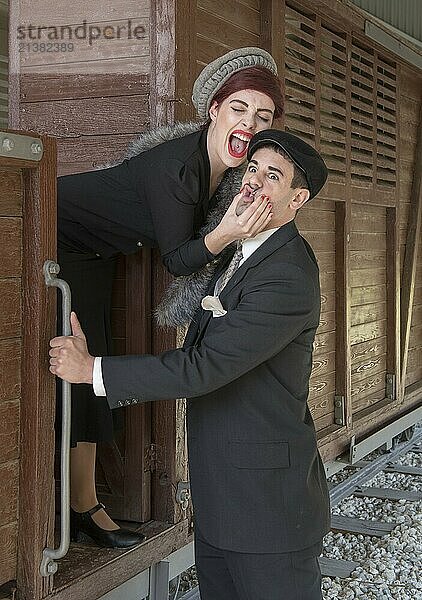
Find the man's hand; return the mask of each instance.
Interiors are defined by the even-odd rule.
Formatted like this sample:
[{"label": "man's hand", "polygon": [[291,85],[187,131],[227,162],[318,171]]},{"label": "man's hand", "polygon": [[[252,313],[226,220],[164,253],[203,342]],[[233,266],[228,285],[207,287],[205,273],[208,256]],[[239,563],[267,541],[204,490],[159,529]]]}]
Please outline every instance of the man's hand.
[{"label": "man's hand", "polygon": [[51,349],[49,353],[50,357],[50,366],[49,370],[54,374],[70,383],[85,383],[92,384],[94,360],[94,358],[89,354],[85,336],[75,313],[71,312],[71,319],[72,336],[62,336],[53,338],[50,342]]}]

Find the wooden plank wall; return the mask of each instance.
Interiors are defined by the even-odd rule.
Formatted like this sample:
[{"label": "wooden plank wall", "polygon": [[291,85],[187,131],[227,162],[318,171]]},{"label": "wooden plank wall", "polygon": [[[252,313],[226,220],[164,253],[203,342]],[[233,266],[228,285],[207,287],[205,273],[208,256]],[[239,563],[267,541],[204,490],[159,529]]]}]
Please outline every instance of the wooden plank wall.
[{"label": "wooden plank wall", "polygon": [[0,486],[2,490],[0,497],[0,585],[16,577],[17,549],[18,488],[19,466],[19,417],[21,386],[21,371],[22,307],[22,217],[23,187],[21,171],[2,168],[0,172],[0,189],[9,191],[0,195],[0,235],[3,242],[0,249],[0,297],[2,301],[2,309],[0,313]]},{"label": "wooden plank wall", "polygon": [[[413,174],[419,103],[421,99],[420,78],[411,91],[407,83],[401,91],[396,62],[382,51],[374,48],[345,21],[329,16],[325,10],[317,11],[310,2],[286,0],[285,4],[284,38],[279,39],[285,59],[286,129],[296,133],[320,149],[329,167],[329,180],[319,197],[299,213],[297,221],[302,234],[313,244],[321,269],[322,301],[321,324],[316,336],[313,373],[311,379],[309,404],[321,437],[328,439],[334,425],[334,395],[346,396],[347,437],[364,425],[365,419],[371,412],[380,422],[382,413],[376,413],[386,399],[386,378],[389,373],[399,375],[398,318],[399,267],[395,260],[398,248],[398,228],[402,228],[401,243],[405,242],[406,218]],[[419,265],[411,334],[407,386],[421,380],[420,269]],[[397,143],[403,120],[406,146]],[[401,202],[405,204],[400,218]],[[386,412],[393,415],[394,406]]]},{"label": "wooden plank wall", "polygon": [[351,357],[352,406],[354,414],[365,408],[372,406],[385,398],[387,339],[387,283],[386,264],[387,259],[386,222],[386,208],[375,206],[365,206],[353,204],[352,212],[350,251],[351,285],[351,321],[350,325]]},{"label": "wooden plank wall", "polygon": [[261,26],[261,0],[233,0],[229,3],[222,0],[198,0],[196,14],[196,65],[194,73],[195,78],[205,65],[217,57],[235,48],[250,46],[260,46]]},{"label": "wooden plank wall", "polygon": [[[31,130],[57,137],[58,152],[58,176],[88,171],[121,160],[125,153],[129,142],[150,126],[150,110],[149,101],[151,60],[150,51],[150,0],[118,0],[106,6],[98,0],[88,3],[77,2],[70,5],[63,0],[53,3],[43,0],[36,7],[28,0],[20,2],[20,25],[25,26],[72,27],[72,39],[64,38],[65,48],[60,45],[60,51],[47,51],[45,32],[40,39],[30,43],[27,33],[22,47],[15,50],[20,59],[19,89],[13,89],[14,95],[19,94],[18,108],[12,127],[24,130]],[[128,351],[126,321],[127,303],[126,260],[122,257],[119,261],[113,291],[112,324],[115,352],[122,355]],[[108,28],[117,32],[117,26],[128,27],[130,22],[132,30],[139,26],[139,39],[122,35],[120,39],[105,40],[103,34],[99,40],[76,39],[77,26],[81,35],[91,27],[97,27],[103,32]],[[97,471],[100,491],[109,491],[109,485],[99,462]],[[119,426],[124,422],[121,415]]]},{"label": "wooden plank wall", "polygon": [[[138,25],[145,28],[145,35],[140,39],[100,40],[91,42],[73,39],[73,50],[64,52],[45,52],[30,50],[21,53],[20,104],[20,122],[12,125],[25,130],[33,130],[55,136],[58,140],[58,176],[88,171],[121,159],[124,155],[128,144],[136,135],[149,127],[149,87],[150,55],[149,38],[150,0],[119,0],[106,7],[98,0],[86,4],[79,2],[70,5],[64,0],[59,0],[52,5],[46,0],[37,3],[37,9],[27,0],[21,2],[21,23],[50,26],[70,26],[74,28],[86,21],[86,27],[114,27],[127,25],[130,19],[133,28]],[[125,311],[126,301],[124,260],[119,265],[113,300],[113,332],[117,353],[125,353],[126,326]]]},{"label": "wooden plank wall", "polygon": [[86,21],[86,27],[115,28],[127,25],[127,21],[144,28],[145,34],[138,40],[117,39],[92,41],[91,46],[86,39],[76,40],[74,32],[72,40],[64,40],[69,44],[73,44],[73,51],[59,52],[36,51],[33,44],[28,47],[26,38],[21,56],[20,122],[12,125],[24,129],[33,129],[58,137],[58,167],[60,175],[91,170],[108,162],[120,159],[130,139],[149,125],[148,101],[150,61],[149,35],[150,1],[120,0],[107,7],[97,0],[86,5],[81,2],[70,5],[63,0],[54,3],[54,8],[48,1],[38,2],[36,10],[29,0],[23,0],[21,4],[21,22],[60,27],[71,26],[75,32],[77,26]]},{"label": "wooden plank wall", "polygon": [[[52,30],[41,31],[39,38],[37,29],[31,33],[26,29],[22,29],[18,39],[25,43],[20,48],[22,72],[29,73],[73,74],[148,73],[150,67],[149,34],[150,0],[117,0],[106,5],[97,1],[86,3],[79,1],[70,4],[63,0],[58,0],[53,4],[44,0],[35,4],[29,0],[20,0],[20,25],[24,28],[30,25],[57,28],[57,34]],[[73,44],[65,48],[30,46],[24,45],[32,41],[43,43],[58,41]],[[136,26],[141,27],[135,36]],[[120,26],[120,38],[116,29]],[[71,34],[67,28],[72,27]]]},{"label": "wooden plank wall", "polygon": [[[419,119],[422,100],[422,84],[421,79],[415,76],[415,72],[403,67],[400,72],[400,103],[399,107],[400,121],[400,247],[401,272],[403,268],[410,202],[412,189],[412,183],[415,164],[415,158]],[[417,260],[416,279],[409,344],[409,350],[405,386],[411,386],[422,379],[422,258],[421,241],[419,241],[419,248]]]},{"label": "wooden plank wall", "polygon": [[[301,210],[296,219],[298,228],[311,245],[317,257],[320,270],[321,294],[321,312],[320,323],[314,343],[313,368],[311,377],[308,403],[317,429],[323,429],[334,423],[334,397],[336,389],[336,273],[335,228],[336,216],[335,203],[331,200],[326,200],[321,196],[310,203],[305,209]],[[290,118],[286,115],[286,124]]]}]

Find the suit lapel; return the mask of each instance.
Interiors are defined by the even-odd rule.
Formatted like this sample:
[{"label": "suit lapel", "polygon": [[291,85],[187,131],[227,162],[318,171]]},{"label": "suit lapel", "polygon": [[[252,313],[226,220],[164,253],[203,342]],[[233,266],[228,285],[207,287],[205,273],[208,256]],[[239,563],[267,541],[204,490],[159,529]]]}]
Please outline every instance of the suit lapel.
[{"label": "suit lapel", "polygon": [[257,265],[277,250],[298,235],[298,231],[293,220],[288,223],[281,227],[268,238],[237,270],[230,279],[220,294],[220,298],[224,299],[235,286],[239,284],[249,270]]},{"label": "suit lapel", "polygon": [[[222,291],[220,297],[224,304],[224,300],[233,288],[241,282],[248,270],[256,266],[265,259],[291,240],[299,234],[294,221],[292,221],[281,227],[252,254],[237,270],[230,279]],[[206,328],[212,316],[212,311],[205,311],[199,307],[189,328],[185,339],[184,346],[192,346]],[[223,263],[214,276],[208,289],[208,294],[213,294],[213,292],[216,282],[228,265],[234,253],[234,250]]]}]

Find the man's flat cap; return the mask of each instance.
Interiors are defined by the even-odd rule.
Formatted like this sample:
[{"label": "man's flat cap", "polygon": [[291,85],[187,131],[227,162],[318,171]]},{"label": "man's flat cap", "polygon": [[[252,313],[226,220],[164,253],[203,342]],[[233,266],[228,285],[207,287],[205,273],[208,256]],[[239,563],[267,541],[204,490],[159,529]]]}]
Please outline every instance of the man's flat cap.
[{"label": "man's flat cap", "polygon": [[275,145],[282,149],[290,158],[304,173],[310,193],[310,198],[316,196],[325,183],[328,175],[328,171],[324,161],[320,154],[310,145],[299,137],[291,133],[274,129],[268,129],[259,132],[253,136],[249,144],[247,156],[249,161],[253,154],[261,147],[266,146]]}]

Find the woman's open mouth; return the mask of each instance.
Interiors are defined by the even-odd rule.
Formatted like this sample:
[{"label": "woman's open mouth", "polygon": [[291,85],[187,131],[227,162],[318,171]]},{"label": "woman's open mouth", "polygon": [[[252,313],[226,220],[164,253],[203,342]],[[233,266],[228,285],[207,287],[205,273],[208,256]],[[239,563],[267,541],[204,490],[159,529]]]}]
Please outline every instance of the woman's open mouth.
[{"label": "woman's open mouth", "polygon": [[228,148],[229,154],[235,158],[239,159],[244,157],[246,155],[249,142],[253,135],[240,130],[236,130],[229,136]]}]

